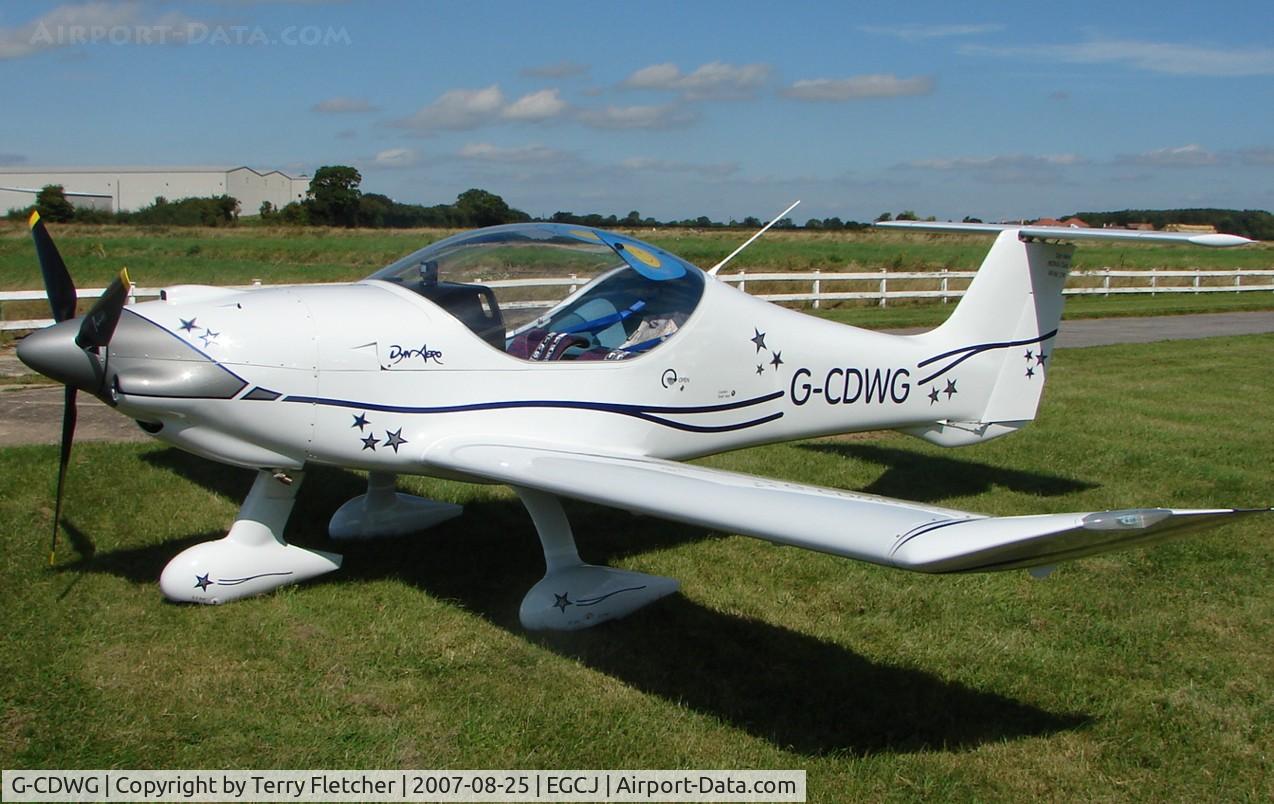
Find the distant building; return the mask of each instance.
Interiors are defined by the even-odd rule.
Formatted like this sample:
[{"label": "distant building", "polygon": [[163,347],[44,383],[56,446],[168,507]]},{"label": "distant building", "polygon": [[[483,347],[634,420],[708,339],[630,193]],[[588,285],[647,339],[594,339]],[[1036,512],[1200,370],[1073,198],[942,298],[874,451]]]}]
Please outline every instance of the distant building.
[{"label": "distant building", "polygon": [[1042,218],[1034,221],[1032,225],[1039,226],[1077,228],[1090,228],[1089,224],[1085,222],[1077,217],[1072,217],[1062,221],[1051,218]]},{"label": "distant building", "polygon": [[1174,223],[1165,225],[1164,231],[1173,232],[1182,232],[1196,234],[1213,234],[1217,232],[1215,225],[1201,224],[1188,224]]},{"label": "distant building", "polygon": [[242,216],[257,215],[263,202],[268,201],[276,208],[304,199],[309,186],[310,177],[289,175],[277,170],[261,172],[245,166],[180,167],[25,167],[0,167],[0,212],[32,206],[40,190],[46,185],[61,185],[69,202],[75,206],[114,211],[132,211],[152,204],[159,195],[172,202],[183,198],[228,195],[239,200]]},{"label": "distant building", "polygon": [[1116,224],[1108,224],[1103,228],[1113,228],[1144,231],[1154,231],[1154,225],[1148,222],[1131,222],[1121,226]]}]

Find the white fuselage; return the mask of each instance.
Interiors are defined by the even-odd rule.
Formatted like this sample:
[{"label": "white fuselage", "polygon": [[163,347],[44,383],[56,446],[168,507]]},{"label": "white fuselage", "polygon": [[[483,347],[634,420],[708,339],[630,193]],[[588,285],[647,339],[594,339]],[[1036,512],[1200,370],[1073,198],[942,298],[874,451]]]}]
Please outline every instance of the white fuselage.
[{"label": "white fuselage", "polygon": [[166,300],[127,308],[242,380],[242,387],[228,399],[153,397],[122,387],[119,410],[142,421],[163,423],[157,437],[206,457],[248,467],[297,468],[308,461],[372,470],[428,474],[427,449],[443,438],[460,435],[494,439],[531,438],[548,443],[681,459],[773,441],[866,429],[918,427],[936,420],[974,419],[987,403],[968,364],[929,380],[945,361],[925,362],[944,351],[930,336],[888,336],[829,322],[761,301],[720,282],[707,281],[701,303],[679,332],[657,351],[622,361],[529,362],[498,351],[429,300],[390,283],[371,281],[349,285],[284,288],[230,293],[178,288]]}]

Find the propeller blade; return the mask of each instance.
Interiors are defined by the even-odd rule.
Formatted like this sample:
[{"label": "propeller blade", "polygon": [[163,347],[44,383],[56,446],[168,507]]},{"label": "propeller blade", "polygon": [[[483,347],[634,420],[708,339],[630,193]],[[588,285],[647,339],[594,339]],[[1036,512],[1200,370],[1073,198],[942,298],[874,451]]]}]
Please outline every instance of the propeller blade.
[{"label": "propeller blade", "polygon": [[54,320],[59,322],[75,317],[77,296],[75,287],[64,262],[61,256],[38,213],[34,211],[28,220],[34,242]]},{"label": "propeller blade", "polygon": [[69,385],[65,387],[64,409],[59,466],[56,491],[49,565],[54,566],[57,549],[65,483],[77,419],[77,388]]},{"label": "propeller blade", "polygon": [[81,349],[101,348],[108,345],[117,325],[124,306],[127,301],[131,283],[126,268],[121,271],[84,317],[75,341]]}]

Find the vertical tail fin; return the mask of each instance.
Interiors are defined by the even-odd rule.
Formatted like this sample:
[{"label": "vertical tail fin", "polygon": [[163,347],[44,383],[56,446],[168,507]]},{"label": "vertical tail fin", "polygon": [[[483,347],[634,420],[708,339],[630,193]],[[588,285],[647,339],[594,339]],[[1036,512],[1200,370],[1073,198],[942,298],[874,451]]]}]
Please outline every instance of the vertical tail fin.
[{"label": "vertical tail fin", "polygon": [[924,361],[925,383],[945,376],[959,365],[968,406],[959,420],[948,420],[923,428],[911,428],[906,431],[936,443],[950,446],[980,442],[1011,432],[1035,417],[1062,313],[1062,290],[1069,271],[1072,245],[1020,240],[1018,230],[1001,231],[970,286],[946,323],[923,337],[937,348],[935,356]]},{"label": "vertical tail fin", "polygon": [[[915,338],[935,356],[924,359],[917,366],[925,371],[918,384],[946,381],[948,401],[957,393],[955,371],[958,366],[960,402],[946,419],[904,431],[946,446],[976,443],[1011,432],[1034,418],[1062,311],[1062,289],[1069,270],[1072,246],[1050,242],[1058,239],[1173,243],[1215,247],[1241,246],[1254,241],[1234,235],[972,223],[896,221],[875,224],[880,227],[916,231],[959,232],[998,232],[997,239],[966,294],[947,322],[935,330]],[[930,397],[937,402],[939,388],[931,386]]]}]

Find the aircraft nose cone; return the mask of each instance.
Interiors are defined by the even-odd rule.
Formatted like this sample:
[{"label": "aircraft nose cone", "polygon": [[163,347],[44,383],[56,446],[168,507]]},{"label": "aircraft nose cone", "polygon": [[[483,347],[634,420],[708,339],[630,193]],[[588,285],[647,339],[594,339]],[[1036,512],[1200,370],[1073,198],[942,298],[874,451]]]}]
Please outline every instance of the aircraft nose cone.
[{"label": "aircraft nose cone", "polygon": [[18,344],[17,353],[20,360],[35,371],[65,384],[93,392],[99,389],[102,371],[100,357],[79,347],[75,342],[81,323],[78,319],[71,319],[28,335]]}]

